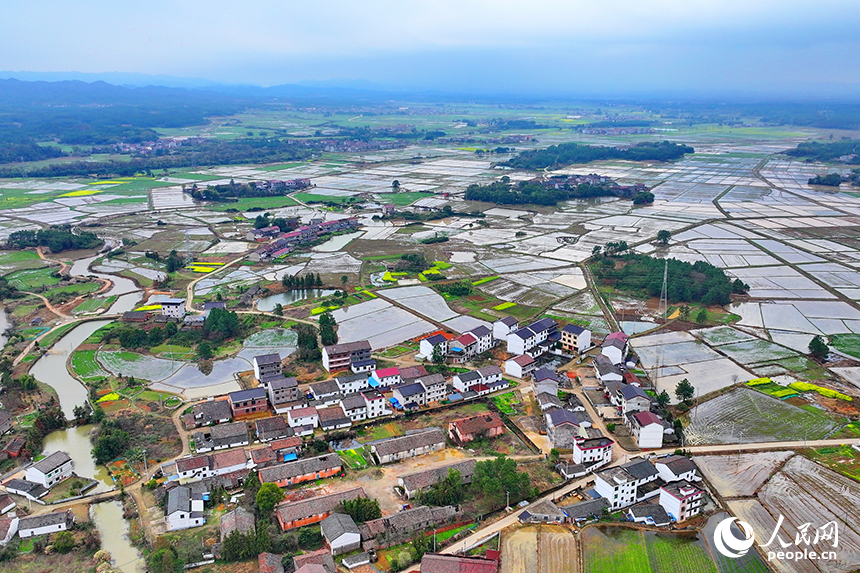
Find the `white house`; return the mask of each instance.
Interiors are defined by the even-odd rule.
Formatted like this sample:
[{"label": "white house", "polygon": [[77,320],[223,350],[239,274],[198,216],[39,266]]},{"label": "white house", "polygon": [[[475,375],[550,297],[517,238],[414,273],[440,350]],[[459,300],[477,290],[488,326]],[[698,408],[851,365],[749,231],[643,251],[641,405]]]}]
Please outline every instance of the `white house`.
[{"label": "white house", "polygon": [[660,493],[659,502],[668,514],[679,523],[699,514],[702,508],[704,491],[686,481],[679,481],[665,485],[660,488]]},{"label": "white house", "polygon": [[493,324],[493,338],[500,341],[507,341],[508,335],[519,329],[519,325],[517,319],[511,316],[507,316],[495,321]]},{"label": "white house", "polygon": [[386,402],[383,394],[377,390],[373,389],[367,389],[360,392],[365,401],[367,409],[366,414],[367,419],[372,419],[386,415],[392,412],[385,407]]},{"label": "white house", "polygon": [[436,334],[422,339],[419,343],[419,353],[428,359],[432,359],[434,352],[437,347],[440,348],[441,355],[444,356],[448,353],[448,341],[446,337],[441,334]]},{"label": "white house", "polygon": [[15,501],[8,495],[0,495],[0,514],[4,514],[12,510],[16,507]]},{"label": "white house", "polygon": [[518,378],[524,378],[536,368],[536,362],[530,355],[523,354],[507,360],[504,362],[505,374]]},{"label": "white house", "polygon": [[612,459],[612,451],[614,443],[610,438],[603,437],[594,438],[575,440],[572,449],[572,458],[575,463],[590,466],[594,465],[598,467],[610,463]]},{"label": "white house", "polygon": [[592,362],[596,377],[603,383],[612,382],[619,382],[623,381],[623,374],[619,368],[613,363],[613,359],[603,354],[600,354],[595,357]]},{"label": "white house", "polygon": [[20,518],[18,525],[18,534],[21,539],[69,530],[75,521],[74,513],[70,510],[57,512]]},{"label": "white house", "polygon": [[629,336],[622,332],[615,332],[606,336],[601,346],[601,354],[612,360],[612,364],[622,364],[629,348],[628,346]]},{"label": "white house", "polygon": [[15,517],[0,518],[0,546],[5,546],[14,536],[18,531],[19,523],[19,519],[16,515]]},{"label": "white house", "polygon": [[625,417],[626,424],[629,428],[632,436],[636,438],[639,449],[658,449],[662,447],[663,433],[663,425],[660,419],[654,414],[650,412],[637,412],[628,414]]},{"label": "white house", "polygon": [[469,331],[469,332],[477,341],[475,350],[474,351],[475,354],[480,354],[492,348],[494,344],[493,334],[491,329],[485,326],[481,325]]},{"label": "white house", "polygon": [[659,474],[652,464],[643,458],[637,458],[621,466],[608,468],[599,472],[595,476],[595,489],[597,493],[608,501],[613,510],[622,508],[659,495],[659,487],[640,487],[658,480]]},{"label": "white house", "polygon": [[691,458],[684,456],[672,455],[655,460],[655,466],[661,478],[666,482],[685,481],[700,481],[701,477],[699,476],[696,464]]},{"label": "white house", "polygon": [[502,371],[500,367],[494,365],[481,368],[477,370],[478,374],[481,376],[483,384],[489,384],[500,381],[502,378]]},{"label": "white house", "polygon": [[446,385],[444,376],[440,374],[429,374],[416,380],[421,383],[425,390],[425,403],[429,404],[433,402],[438,402],[446,398]]},{"label": "white house", "polygon": [[73,463],[68,454],[64,452],[58,451],[47,456],[26,469],[24,478],[28,481],[34,482],[48,488],[68,477],[72,475]]},{"label": "white house", "polygon": [[316,407],[305,407],[287,411],[287,421],[290,427],[311,426],[316,429],[319,425],[319,416]]},{"label": "white house", "polygon": [[346,395],[361,391],[369,387],[368,375],[364,373],[359,373],[357,374],[352,374],[335,377],[335,380],[340,390],[341,394]]},{"label": "white house", "polygon": [[203,500],[201,494],[193,494],[191,488],[184,486],[177,486],[169,491],[165,508],[167,530],[177,530],[200,526],[206,523],[205,517],[203,515]]},{"label": "white house", "polygon": [[619,387],[613,401],[621,410],[621,414],[625,414],[635,412],[649,411],[651,406],[651,399],[640,387],[629,385],[624,385]]},{"label": "white house", "polygon": [[401,382],[401,377],[400,370],[396,367],[392,367],[388,368],[374,370],[369,377],[370,386],[374,386],[374,381],[377,386],[388,387],[393,386]]},{"label": "white house", "polygon": [[160,301],[162,315],[166,316],[170,318],[183,319],[186,313],[186,300],[178,298],[171,298]]},{"label": "white house", "polygon": [[332,555],[337,555],[349,552],[359,548],[361,544],[361,536],[358,527],[349,515],[338,513],[333,513],[324,519],[321,523],[321,531],[330,549]]},{"label": "white house", "polygon": [[483,383],[483,379],[478,371],[467,371],[469,372],[460,373],[453,375],[452,384],[455,389],[461,393],[470,390],[477,385]]},{"label": "white house", "polygon": [[516,331],[509,334],[507,340],[507,349],[509,353],[516,354],[526,354],[535,357],[543,353],[549,346],[542,344],[557,334],[557,323],[553,320],[549,318],[544,318]]},{"label": "white house", "polygon": [[363,397],[360,393],[356,392],[343,397],[340,404],[345,414],[353,422],[364,421],[367,417],[367,405]]},{"label": "white house", "polygon": [[392,398],[398,402],[402,408],[412,403],[417,406],[422,406],[426,405],[426,390],[419,380],[410,384],[399,386],[393,389]]}]

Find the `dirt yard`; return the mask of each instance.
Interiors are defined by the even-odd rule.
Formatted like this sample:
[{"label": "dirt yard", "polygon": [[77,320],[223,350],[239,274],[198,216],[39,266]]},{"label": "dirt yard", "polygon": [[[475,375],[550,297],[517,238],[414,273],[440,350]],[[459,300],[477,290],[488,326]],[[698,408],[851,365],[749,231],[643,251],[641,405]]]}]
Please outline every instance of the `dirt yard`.
[{"label": "dirt yard", "polygon": [[538,526],[528,526],[517,529],[502,531],[501,554],[501,573],[539,573],[538,564]]},{"label": "dirt yard", "polygon": [[569,529],[561,526],[547,525],[531,525],[515,529],[509,529],[502,532],[501,561],[501,573],[571,573],[577,569],[576,539]]}]

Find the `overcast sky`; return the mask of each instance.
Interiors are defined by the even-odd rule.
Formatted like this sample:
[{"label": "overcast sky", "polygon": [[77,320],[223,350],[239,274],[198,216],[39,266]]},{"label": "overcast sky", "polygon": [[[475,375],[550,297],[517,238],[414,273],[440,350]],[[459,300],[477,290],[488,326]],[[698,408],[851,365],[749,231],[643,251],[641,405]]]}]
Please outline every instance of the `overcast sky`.
[{"label": "overcast sky", "polygon": [[503,0],[304,0],[151,0],[131,2],[119,0],[31,0],[3,3],[4,32],[0,36],[0,70],[51,72],[127,72],[200,78],[226,83],[273,85],[314,81],[350,82],[451,91],[600,95],[696,92],[702,94],[821,95],[860,94],[860,11],[856,0],[818,0],[814,3],[788,0],[572,0],[543,1]]}]

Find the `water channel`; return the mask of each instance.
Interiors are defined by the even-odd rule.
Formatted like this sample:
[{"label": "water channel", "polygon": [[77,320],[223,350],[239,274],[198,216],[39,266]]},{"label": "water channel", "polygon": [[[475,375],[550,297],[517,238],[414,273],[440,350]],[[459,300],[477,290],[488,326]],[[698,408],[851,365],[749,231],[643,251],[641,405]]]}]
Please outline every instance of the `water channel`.
[{"label": "water channel", "polygon": [[49,351],[37,360],[29,372],[38,380],[54,388],[58,395],[61,409],[68,420],[74,417],[73,410],[75,406],[79,406],[87,402],[88,396],[87,389],[77,380],[71,376],[66,367],[66,362],[72,351],[98,329],[113,321],[107,320],[97,320],[82,323],[71,330],[58,340]]},{"label": "water channel", "polygon": [[81,477],[96,479],[99,483],[95,488],[86,492],[88,494],[107,491],[113,488],[113,482],[104,466],[96,466],[91,454],[92,446],[90,439],[91,432],[95,429],[96,425],[84,425],[56,431],[49,434],[44,440],[43,451],[45,455],[58,451],[67,452],[73,461],[73,471]]},{"label": "water channel", "polygon": [[126,573],[141,573],[145,571],[144,562],[141,554],[131,543],[128,537],[129,525],[123,518],[123,511],[120,501],[111,501],[91,505],[90,510],[90,515],[100,534],[102,548],[111,553],[113,566]]}]

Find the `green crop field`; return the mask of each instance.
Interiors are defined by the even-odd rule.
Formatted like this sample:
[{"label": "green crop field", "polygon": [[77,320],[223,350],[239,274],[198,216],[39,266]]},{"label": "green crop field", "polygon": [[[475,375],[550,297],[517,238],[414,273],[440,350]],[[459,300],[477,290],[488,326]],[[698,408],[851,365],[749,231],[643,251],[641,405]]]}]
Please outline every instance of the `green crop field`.
[{"label": "green crop field", "polygon": [[703,547],[687,538],[679,536],[650,533],[646,535],[646,546],[654,573],[717,573],[717,568]]},{"label": "green crop field", "polygon": [[73,314],[82,314],[94,312],[103,307],[108,307],[116,301],[117,297],[112,295],[111,297],[103,298],[95,297],[84,300],[73,309]]},{"label": "green crop field", "polygon": [[45,285],[54,285],[59,283],[60,279],[54,276],[54,269],[44,267],[42,268],[17,271],[5,277],[10,285],[20,290],[30,290]]},{"label": "green crop field", "polygon": [[338,451],[339,456],[350,469],[360,469],[367,467],[368,463],[361,451],[357,449],[347,450]]},{"label": "green crop field", "polygon": [[0,266],[34,260],[38,260],[39,258],[38,254],[34,251],[9,251],[0,253]]},{"label": "green crop field", "polygon": [[109,374],[101,368],[95,357],[96,351],[92,350],[85,350],[83,351],[77,351],[72,354],[71,363],[72,369],[75,374],[81,378],[89,378],[101,376],[108,376]]},{"label": "green crop field", "polygon": [[589,527],[582,532],[583,559],[585,573],[717,573],[718,569],[704,544],[694,535],[681,535],[615,527]]},{"label": "green crop field", "polygon": [[860,335],[856,334],[840,334],[830,337],[830,344],[837,350],[856,358],[860,358]]}]

